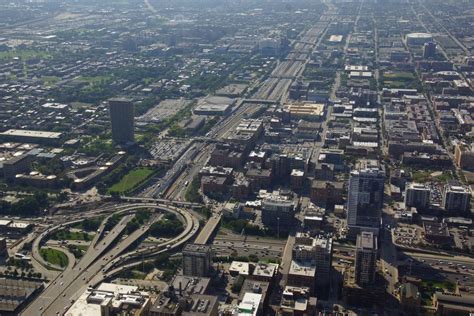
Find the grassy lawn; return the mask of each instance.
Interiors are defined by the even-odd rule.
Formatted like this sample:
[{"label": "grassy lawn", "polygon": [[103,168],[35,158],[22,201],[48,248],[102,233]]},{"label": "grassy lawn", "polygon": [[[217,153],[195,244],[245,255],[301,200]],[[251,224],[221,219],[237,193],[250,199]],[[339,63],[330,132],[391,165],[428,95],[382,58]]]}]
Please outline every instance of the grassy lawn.
[{"label": "grassy lawn", "polygon": [[388,88],[393,89],[406,89],[407,87],[406,83],[405,82],[397,81],[384,81],[384,85]]},{"label": "grassy lawn", "polygon": [[37,58],[47,58],[52,57],[47,53],[49,52],[34,50],[26,49],[22,49],[20,50],[14,50],[4,51],[0,52],[0,59],[12,59],[16,57],[17,57],[23,60],[27,60]]},{"label": "grassy lawn", "polygon": [[417,170],[412,173],[412,177],[414,182],[422,183],[430,181],[446,182],[447,181],[453,179],[453,177],[451,171],[443,171],[442,175],[436,176],[432,176],[433,171],[425,171]]},{"label": "grassy lawn", "polygon": [[68,259],[66,255],[62,252],[55,249],[47,248],[41,248],[40,251],[41,256],[48,262],[52,264],[57,265],[61,267],[65,267],[68,263]]},{"label": "grassy lawn", "polygon": [[109,188],[108,193],[112,192],[116,192],[123,193],[130,190],[134,188],[142,182],[146,180],[154,171],[149,168],[135,168],[127,174],[117,183],[113,185]]},{"label": "grassy lawn", "polygon": [[399,88],[412,89],[419,89],[419,82],[414,73],[408,72],[388,72],[384,73],[383,72],[382,81],[385,87],[399,89]]},{"label": "grassy lawn", "polygon": [[442,292],[443,290],[454,291],[455,287],[456,286],[452,283],[448,281],[422,281],[420,289],[422,301],[422,305],[431,306],[432,304],[432,296],[436,291],[440,291]]},{"label": "grassy lawn", "polygon": [[44,84],[48,85],[52,85],[60,81],[60,78],[56,76],[44,76],[40,79]]},{"label": "grassy lawn", "polygon": [[52,237],[53,239],[60,240],[80,240],[89,241],[93,239],[94,235],[95,234],[91,234],[80,232],[74,232],[67,230],[60,230],[53,234]]},{"label": "grassy lawn", "polygon": [[384,80],[389,80],[404,81],[408,81],[415,80],[416,78],[414,74],[409,72],[388,72],[383,74]]},{"label": "grassy lawn", "polygon": [[110,76],[102,75],[100,76],[88,76],[90,77],[82,76],[81,76],[75,79],[77,80],[86,82],[88,84],[87,86],[82,89],[85,90],[86,90],[96,86],[100,86],[107,83],[107,82],[111,81],[112,78]]}]

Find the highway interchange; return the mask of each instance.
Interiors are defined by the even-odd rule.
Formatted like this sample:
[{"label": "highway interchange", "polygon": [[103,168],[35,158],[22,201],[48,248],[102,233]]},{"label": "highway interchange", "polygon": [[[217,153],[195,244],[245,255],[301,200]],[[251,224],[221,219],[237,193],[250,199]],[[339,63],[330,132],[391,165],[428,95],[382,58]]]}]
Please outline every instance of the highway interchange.
[{"label": "highway interchange", "polygon": [[[161,204],[143,203],[137,203],[129,205],[116,207],[114,214],[121,213],[125,214],[118,224],[109,231],[105,232],[105,224],[110,216],[103,221],[86,253],[78,263],[73,266],[71,265],[49,284],[43,292],[23,311],[22,315],[36,315],[39,310],[42,315],[58,315],[64,313],[78,296],[91,284],[96,284],[115,273],[119,272],[118,267],[134,259],[153,255],[180,247],[198,232],[199,222],[192,214],[184,210]],[[185,224],[185,229],[180,235],[156,246],[126,252],[131,245],[145,234],[153,222],[159,219],[164,211],[176,214]],[[157,210],[146,224],[126,237],[122,235],[127,223],[134,217],[133,212],[140,209],[152,209]],[[39,255],[39,246],[50,233],[65,226],[61,224],[42,233],[34,240],[33,255],[36,259]],[[112,274],[109,270],[115,270]],[[67,224],[77,222],[73,221]]]}]

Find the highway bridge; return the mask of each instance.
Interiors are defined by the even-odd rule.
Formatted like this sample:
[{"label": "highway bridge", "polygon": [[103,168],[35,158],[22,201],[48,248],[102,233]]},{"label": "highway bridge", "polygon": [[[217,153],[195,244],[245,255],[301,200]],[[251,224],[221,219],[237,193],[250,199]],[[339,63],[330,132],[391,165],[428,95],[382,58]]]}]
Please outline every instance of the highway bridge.
[{"label": "highway bridge", "polygon": [[206,224],[201,231],[195,241],[195,243],[200,244],[207,244],[215,232],[221,220],[222,216],[223,215],[214,215],[208,220]]},{"label": "highway bridge", "polygon": [[[199,222],[190,212],[168,205],[159,204],[155,203],[139,203],[118,207],[115,213],[126,214],[117,225],[105,235],[105,224],[109,217],[103,221],[97,234],[83,258],[71,269],[62,273],[48,285],[46,289],[23,311],[21,315],[52,315],[63,314],[73,302],[89,285],[89,281],[102,280],[107,277],[106,271],[113,268],[117,268],[131,260],[155,255],[181,246],[195,236],[199,230]],[[123,254],[133,243],[141,238],[148,230],[153,222],[157,220],[162,212],[170,212],[177,215],[180,220],[184,222],[185,229],[180,235],[166,242],[151,248],[136,250]],[[145,208],[160,212],[143,226],[122,240],[118,238],[126,228],[126,224],[133,218],[133,212]],[[37,238],[35,243],[37,252],[41,241],[53,230],[48,230]],[[61,224],[54,228],[59,230]]]}]

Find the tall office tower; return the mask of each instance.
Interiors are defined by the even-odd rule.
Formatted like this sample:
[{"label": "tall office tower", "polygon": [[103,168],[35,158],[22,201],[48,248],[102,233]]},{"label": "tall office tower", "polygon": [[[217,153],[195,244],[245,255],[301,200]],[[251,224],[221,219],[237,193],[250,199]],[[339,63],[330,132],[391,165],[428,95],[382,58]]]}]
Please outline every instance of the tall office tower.
[{"label": "tall office tower", "polygon": [[435,43],[433,42],[428,42],[424,44],[423,49],[423,58],[426,59],[432,58],[436,57],[436,53],[437,47]]},{"label": "tall office tower", "polygon": [[332,263],[332,253],[333,249],[332,238],[320,237],[316,237],[313,244],[315,251],[316,273],[316,289],[321,288],[321,290],[327,290],[327,286],[330,284],[330,280]]},{"label": "tall office tower", "polygon": [[134,106],[131,100],[127,99],[119,98],[109,99],[109,107],[112,129],[112,139],[115,144],[125,144],[134,142]]},{"label": "tall office tower", "polygon": [[410,183],[405,190],[405,207],[415,207],[418,209],[425,209],[429,206],[430,200],[430,189],[427,185],[423,184],[415,183]]},{"label": "tall office tower", "polygon": [[212,265],[212,253],[210,245],[195,244],[191,243],[185,246],[182,252],[183,260],[183,275],[188,276],[204,277],[209,275]]},{"label": "tall office tower", "polygon": [[371,232],[361,232],[357,237],[356,245],[355,268],[355,280],[358,285],[363,286],[372,285],[375,281],[375,277],[377,256],[378,248],[377,241],[377,237]]},{"label": "tall office tower", "polygon": [[377,236],[380,224],[383,201],[384,189],[385,173],[377,160],[361,160],[350,173],[348,198],[347,217],[349,231],[349,235],[353,237],[362,230],[374,232]]},{"label": "tall office tower", "polygon": [[458,212],[462,213],[470,211],[470,204],[471,194],[472,194],[471,190],[468,186],[464,186],[456,183],[452,183],[445,185],[443,196],[442,204],[445,210],[449,212]]}]

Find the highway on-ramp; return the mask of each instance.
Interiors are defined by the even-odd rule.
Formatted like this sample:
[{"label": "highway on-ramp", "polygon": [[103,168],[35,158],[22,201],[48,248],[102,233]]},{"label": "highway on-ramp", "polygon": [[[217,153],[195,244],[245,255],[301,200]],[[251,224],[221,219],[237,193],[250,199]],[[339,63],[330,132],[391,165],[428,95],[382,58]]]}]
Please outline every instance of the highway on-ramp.
[{"label": "highway on-ramp", "polygon": [[[87,287],[91,279],[108,269],[104,267],[110,262],[125,255],[119,256],[133,243],[140,238],[159,217],[155,215],[143,226],[115,245],[112,245],[122,233],[126,227],[126,223],[132,219],[133,215],[129,214],[122,218],[120,222],[101,239],[98,239],[104,234],[106,218],[102,224],[97,234],[88,250],[80,262],[67,273],[61,273],[43,292],[39,297],[35,300],[23,311],[22,315],[60,315],[64,313],[72,303]],[[172,208],[168,206],[146,203],[142,203],[128,206],[118,211],[121,213],[133,212],[139,209],[149,208],[176,213],[184,220],[186,224],[185,231],[172,241],[177,244],[189,240],[188,236],[193,236],[198,230],[198,222],[196,218],[186,211]],[[127,255],[131,258],[142,255],[140,251],[135,251]]]}]

